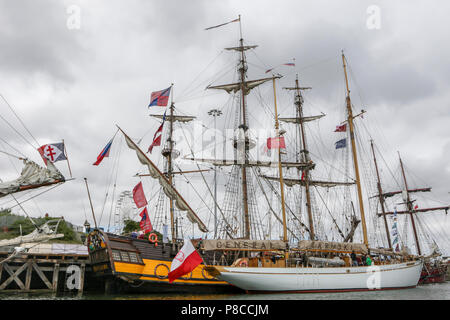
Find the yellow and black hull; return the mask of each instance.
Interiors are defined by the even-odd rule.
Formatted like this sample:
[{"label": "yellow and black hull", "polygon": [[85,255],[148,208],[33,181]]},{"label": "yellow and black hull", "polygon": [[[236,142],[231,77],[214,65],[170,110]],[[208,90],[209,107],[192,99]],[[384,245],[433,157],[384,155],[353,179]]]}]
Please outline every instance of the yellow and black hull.
[{"label": "yellow and black hull", "polygon": [[[168,276],[172,261],[177,252],[171,246],[160,244],[156,245],[148,241],[115,235],[96,230],[91,233],[88,238],[88,247],[94,275],[104,279],[106,292],[132,292],[163,293],[167,292],[180,293],[218,293],[237,292],[242,291],[224,281],[220,281],[210,276],[204,269],[203,263],[197,267],[189,274],[169,283]],[[203,260],[207,261],[206,255]]]}]

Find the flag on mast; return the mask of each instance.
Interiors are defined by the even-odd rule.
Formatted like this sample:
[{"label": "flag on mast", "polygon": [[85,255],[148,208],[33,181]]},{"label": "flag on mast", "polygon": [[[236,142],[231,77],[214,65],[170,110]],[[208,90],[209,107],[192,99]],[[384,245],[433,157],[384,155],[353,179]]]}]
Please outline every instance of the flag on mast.
[{"label": "flag on mast", "polygon": [[159,91],[153,92],[151,94],[150,103],[148,107],[155,106],[163,106],[163,107],[167,106],[170,93],[172,86],[171,86],[167,88]]},{"label": "flag on mast", "polygon": [[343,139],[342,139],[338,141],[335,143],[336,147],[334,148],[338,149],[341,148],[345,148],[346,146],[346,138],[345,138]]},{"label": "flag on mast", "polygon": [[64,151],[64,143],[60,142],[61,143],[46,144],[37,149],[45,163],[47,166],[47,161],[49,161],[53,163],[57,161],[63,160],[67,160],[67,158]]},{"label": "flag on mast", "polygon": [[166,115],[166,113],[164,113],[163,118],[163,120],[160,126],[157,130],[154,135],[152,144],[149,147],[147,152],[152,153],[152,150],[154,146],[160,146],[161,144],[161,140],[162,136],[163,126],[165,121]]},{"label": "flag on mast", "polygon": [[151,232],[153,229],[149,216],[147,210],[147,208],[143,208],[145,209],[140,213],[141,220],[140,223],[140,227],[144,234]]},{"label": "flag on mast", "polygon": [[276,137],[274,138],[268,138],[267,141],[267,148],[270,149],[286,148],[284,137]]},{"label": "flag on mast", "polygon": [[142,182],[139,182],[133,189],[133,199],[135,203],[138,208],[141,208],[147,205],[148,204],[143,190]]},{"label": "flag on mast", "polygon": [[200,264],[204,261],[203,260],[192,244],[191,240],[186,240],[183,246],[172,261],[170,271],[168,275],[169,281],[170,283],[186,274],[190,273],[193,270]]},{"label": "flag on mast", "polygon": [[96,162],[92,164],[94,165],[98,165],[100,164],[104,157],[109,157],[109,154],[110,150],[113,140],[114,139],[111,139],[98,156]]},{"label": "flag on mast", "polygon": [[236,19],[235,19],[231,21],[225,23],[210,27],[206,28],[205,29],[205,30],[209,30],[211,29],[220,27],[231,23],[240,21],[240,18]]},{"label": "flag on mast", "polygon": [[345,132],[346,130],[346,124],[342,124],[344,125],[340,125],[336,126],[336,128],[334,132]]}]

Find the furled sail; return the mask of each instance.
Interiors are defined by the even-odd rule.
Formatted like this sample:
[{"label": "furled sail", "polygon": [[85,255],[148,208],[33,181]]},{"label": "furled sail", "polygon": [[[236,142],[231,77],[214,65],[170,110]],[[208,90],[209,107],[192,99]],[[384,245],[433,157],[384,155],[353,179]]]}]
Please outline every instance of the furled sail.
[{"label": "furled sail", "polygon": [[50,185],[58,183],[65,182],[65,178],[51,162],[47,160],[47,168],[42,167],[31,160],[23,159],[25,165],[22,171],[20,177],[14,180],[0,183],[0,198],[10,194],[30,189],[38,188],[44,186]]},{"label": "furled sail", "polygon": [[[247,81],[243,82],[244,90],[244,94],[247,95],[249,94],[250,90],[264,83],[273,79],[273,77],[268,77],[270,78],[266,78],[260,79]],[[234,93],[238,92],[241,88],[241,82],[236,83],[222,85],[214,86],[209,86],[205,89],[220,89],[224,90],[228,93],[234,92]],[[279,77],[274,77],[277,78],[281,78]]]},{"label": "furled sail", "polygon": [[[246,160],[245,162],[241,160],[218,160],[214,159],[194,158],[184,157],[184,159],[189,160],[209,163],[218,166],[222,166],[243,165],[249,167],[255,166],[258,167],[278,167],[278,163],[269,161],[262,161]],[[288,168],[297,168],[302,170],[307,169],[311,170],[316,166],[312,163],[294,162],[282,162],[281,165]]]},{"label": "furled sail", "polygon": [[[191,116],[186,116],[176,115],[170,116],[172,115],[166,115],[165,118],[168,121],[188,122],[193,120],[197,117]],[[151,116],[162,120],[164,115],[162,115],[153,114],[149,116]]]},{"label": "furled sail", "polygon": [[293,117],[279,118],[279,120],[284,122],[289,123],[299,124],[303,122],[307,122],[319,119],[325,116],[325,114],[320,114],[322,115],[310,116],[300,118],[298,117]]},{"label": "furled sail", "polygon": [[137,156],[140,162],[148,167],[149,173],[152,178],[157,179],[162,187],[165,194],[172,200],[174,200],[176,205],[179,210],[187,212],[187,216],[190,222],[197,223],[199,229],[203,232],[208,232],[208,229],[174,187],[170,184],[168,180],[156,166],[132,140],[119,128],[124,135],[127,143],[128,147],[136,151]]},{"label": "furled sail", "polygon": [[[353,182],[341,182],[325,181],[313,180],[309,180],[309,185],[324,187],[328,188],[332,187],[341,186],[346,186],[356,184]],[[288,178],[283,178],[283,182],[288,186],[291,187],[294,185],[301,184],[299,185],[305,186],[306,182],[305,180]],[[279,181],[279,177],[263,176],[261,177],[271,180]]]},{"label": "furled sail", "polygon": [[258,46],[256,45],[250,45],[252,46],[247,46],[231,47],[225,48],[225,50],[231,50],[240,51],[240,52],[256,48]]}]

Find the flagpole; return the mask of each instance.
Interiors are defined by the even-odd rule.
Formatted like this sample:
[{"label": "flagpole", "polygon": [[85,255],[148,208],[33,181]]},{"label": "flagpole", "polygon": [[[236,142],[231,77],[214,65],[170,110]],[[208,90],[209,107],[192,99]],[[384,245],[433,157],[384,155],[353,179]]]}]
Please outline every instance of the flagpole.
[{"label": "flagpole", "polygon": [[68,166],[69,171],[71,178],[73,178],[70,165],[68,156],[66,148],[64,141],[64,139],[62,139],[62,142],[64,147],[64,151],[66,158]]}]

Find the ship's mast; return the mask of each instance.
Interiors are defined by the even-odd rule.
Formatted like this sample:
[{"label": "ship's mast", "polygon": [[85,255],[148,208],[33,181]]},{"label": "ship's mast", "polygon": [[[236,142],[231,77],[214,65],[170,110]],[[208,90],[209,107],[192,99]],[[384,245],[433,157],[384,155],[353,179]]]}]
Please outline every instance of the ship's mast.
[{"label": "ship's mast", "polygon": [[[247,124],[246,113],[245,86],[245,79],[247,68],[245,58],[243,41],[242,32],[241,20],[239,14],[240,41],[240,50],[241,54],[240,69],[240,85],[241,101],[242,123],[241,127],[244,132],[244,163],[246,163],[248,159],[248,142],[249,144],[247,133],[248,128]],[[244,166],[243,164],[242,169],[242,190],[243,194],[244,226],[244,239],[250,239],[250,226],[249,215],[247,181],[247,172],[245,164]]]},{"label": "ship's mast", "polygon": [[[450,206],[433,207],[417,209],[413,208],[413,204],[414,200],[411,200],[410,195],[411,193],[424,192],[430,192],[432,187],[413,189],[409,189],[408,186],[402,160],[399,154],[400,167],[401,165],[402,178],[404,182],[405,190],[401,191],[397,191],[389,192],[381,194],[383,198],[386,197],[391,197],[401,193],[405,193],[406,197],[405,198],[406,210],[399,211],[395,211],[396,214],[406,214],[410,215],[412,224],[415,241],[417,248],[417,252],[420,256],[422,252],[418,237],[418,235],[415,223],[414,213],[421,213],[431,211],[445,210],[446,214],[450,210]],[[376,215],[381,216],[390,215],[394,214],[392,211],[388,212],[383,211],[382,213],[379,213]]]},{"label": "ship's mast", "polygon": [[[299,88],[298,75],[295,82],[296,84],[295,88],[297,94],[295,103],[297,106],[299,115],[299,119],[301,135],[301,146],[302,160],[306,163],[310,161],[309,152],[308,152],[306,143],[304,121],[302,121],[303,117],[303,98],[300,90],[312,89],[309,87]],[[303,171],[304,173],[305,188],[306,198],[306,204],[309,222],[309,227],[310,239],[315,240],[314,222],[313,218],[311,201],[310,188],[310,178],[309,167]]]},{"label": "ship's mast", "polygon": [[384,198],[381,185],[378,167],[375,154],[373,143],[372,139],[371,142],[371,147],[375,166],[377,177],[377,183],[378,195],[384,220],[386,234],[389,248],[393,248],[392,247],[389,230],[386,216]]},{"label": "ship's mast", "polygon": [[286,213],[285,208],[284,187],[282,167],[281,150],[281,137],[279,131],[279,125],[277,107],[276,94],[275,77],[273,77],[274,104],[275,112],[275,124],[276,136],[278,140],[278,156],[279,178],[280,183],[281,201],[282,210],[283,232],[283,242],[288,242],[287,235]]},{"label": "ship's mast", "polygon": [[418,237],[414,219],[412,202],[410,199],[407,182],[403,165],[400,155],[399,156],[400,163],[402,174],[402,175],[405,187],[406,197],[406,201],[407,209],[409,213],[411,220],[411,224],[412,224],[415,241],[418,255],[421,255],[421,250]]},{"label": "ship's mast", "polygon": [[342,54],[342,58],[345,77],[347,93],[346,100],[348,116],[347,120],[349,124],[350,136],[352,151],[355,174],[358,196],[360,210],[364,244],[368,247],[368,240],[367,231],[362,194],[360,179],[358,163],[354,131],[353,116],[351,103],[350,96],[350,92],[348,80],[346,62],[345,57],[343,52]]}]

